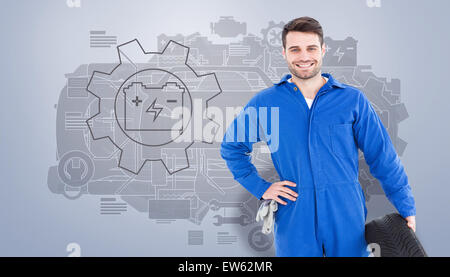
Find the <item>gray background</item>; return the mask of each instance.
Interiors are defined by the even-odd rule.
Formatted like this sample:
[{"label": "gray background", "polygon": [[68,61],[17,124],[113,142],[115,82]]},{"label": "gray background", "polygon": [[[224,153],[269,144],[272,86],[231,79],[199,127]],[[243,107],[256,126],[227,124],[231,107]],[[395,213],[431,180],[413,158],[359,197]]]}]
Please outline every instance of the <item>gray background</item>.
[{"label": "gray background", "polygon": [[[49,191],[46,183],[48,167],[55,164],[56,137],[55,133],[56,111],[54,106],[66,81],[64,74],[73,71],[78,65],[95,62],[117,62],[116,48],[99,51],[89,48],[89,30],[104,29],[110,34],[117,35],[119,44],[138,37],[145,49],[155,50],[157,35],[162,33],[170,35],[198,33],[210,34],[209,22],[217,22],[220,16],[228,15],[247,23],[247,33],[257,33],[271,21],[279,22],[305,15],[312,16],[320,21],[326,34],[334,39],[343,39],[350,36],[358,40],[358,64],[371,64],[374,74],[400,79],[402,100],[410,116],[399,125],[399,136],[409,143],[401,158],[409,178],[417,204],[417,233],[430,256],[447,256],[450,243],[448,236],[450,229],[448,173],[450,148],[447,110],[450,97],[444,84],[448,70],[443,62],[449,60],[447,28],[450,24],[446,12],[450,9],[449,1],[381,1],[380,8],[369,8],[364,0],[332,1],[193,1],[81,1],[81,8],[68,8],[65,0],[57,1],[1,1],[0,22],[2,65],[1,73],[2,85],[0,148],[1,169],[0,256],[67,256],[66,245],[74,241],[81,246],[81,256],[243,256],[252,255],[245,238],[234,246],[218,246],[213,243],[208,246],[206,242],[215,240],[213,232],[205,232],[205,246],[188,246],[186,229],[202,229],[183,220],[166,225],[156,225],[144,215],[131,209],[124,216],[116,217],[103,217],[98,214],[98,197],[84,197],[72,202]],[[212,218],[205,218],[203,224],[211,225]]]}]

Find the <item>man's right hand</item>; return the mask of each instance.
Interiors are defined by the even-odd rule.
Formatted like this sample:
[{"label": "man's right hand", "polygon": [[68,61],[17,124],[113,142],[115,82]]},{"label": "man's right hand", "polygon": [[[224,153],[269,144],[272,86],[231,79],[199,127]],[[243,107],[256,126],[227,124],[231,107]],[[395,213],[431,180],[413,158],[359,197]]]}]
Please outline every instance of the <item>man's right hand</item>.
[{"label": "man's right hand", "polygon": [[285,186],[285,185],[289,186],[296,187],[296,184],[292,182],[288,181],[279,181],[281,182],[276,182],[271,185],[266,191],[261,198],[265,199],[263,200],[272,199],[281,204],[286,205],[288,204],[277,196],[282,196],[290,200],[295,201],[298,196],[298,194],[292,190],[286,187]]}]

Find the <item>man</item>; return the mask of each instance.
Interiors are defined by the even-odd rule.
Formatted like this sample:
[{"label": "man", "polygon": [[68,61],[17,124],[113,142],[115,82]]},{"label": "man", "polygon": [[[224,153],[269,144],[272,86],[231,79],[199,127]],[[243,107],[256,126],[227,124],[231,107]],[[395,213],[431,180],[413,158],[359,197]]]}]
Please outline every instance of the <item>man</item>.
[{"label": "man", "polygon": [[[221,155],[236,180],[258,199],[275,199],[279,204],[275,217],[274,236],[277,256],[368,256],[367,245],[364,236],[364,229],[367,212],[364,195],[358,179],[358,147],[362,152],[373,176],[379,180],[388,199],[405,219],[405,223],[415,231],[415,202],[403,167],[384,126],[365,95],[355,87],[338,82],[329,74],[321,72],[322,61],[325,54],[322,26],[314,18],[302,17],[293,20],[286,24],[282,34],[283,48],[282,53],[291,74],[286,74],[278,83],[256,94],[235,119],[225,134],[221,147]],[[268,132],[259,131],[256,140],[247,139],[250,130],[246,127],[259,128],[262,115],[258,112],[256,119],[245,112],[252,107],[259,111],[258,107],[279,107],[279,135],[277,148],[271,147],[272,140],[265,141],[271,150],[272,160],[281,180],[272,184],[260,177],[249,156],[254,142],[264,140],[261,135]],[[234,139],[234,127],[245,130],[245,139],[239,142]],[[248,125],[243,124],[247,116],[249,121]]]}]

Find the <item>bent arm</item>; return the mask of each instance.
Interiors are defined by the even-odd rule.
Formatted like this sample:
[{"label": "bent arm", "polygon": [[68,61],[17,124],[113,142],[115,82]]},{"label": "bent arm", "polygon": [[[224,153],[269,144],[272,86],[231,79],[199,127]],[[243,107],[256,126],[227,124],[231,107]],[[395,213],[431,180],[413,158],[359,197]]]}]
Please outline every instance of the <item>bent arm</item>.
[{"label": "bent arm", "polygon": [[266,190],[270,187],[271,183],[263,179],[258,173],[256,168],[251,162],[251,156],[252,148],[254,143],[261,141],[259,129],[258,116],[256,107],[247,104],[227,129],[223,138],[220,151],[221,156],[225,161],[235,180],[238,182],[247,190],[258,199],[262,199],[262,196]]},{"label": "bent arm", "polygon": [[371,174],[379,180],[386,195],[389,200],[404,218],[416,214],[415,203],[405,170],[395,150],[389,135],[369,101],[361,91],[358,103],[358,114],[353,126],[355,138],[359,148],[363,151],[365,159],[370,169]]}]

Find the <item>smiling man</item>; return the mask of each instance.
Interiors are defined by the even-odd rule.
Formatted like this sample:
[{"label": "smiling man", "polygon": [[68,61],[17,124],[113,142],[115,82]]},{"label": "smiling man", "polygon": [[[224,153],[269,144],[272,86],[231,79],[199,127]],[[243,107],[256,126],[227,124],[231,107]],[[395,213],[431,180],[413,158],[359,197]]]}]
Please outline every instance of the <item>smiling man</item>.
[{"label": "smiling man", "polygon": [[[331,74],[320,72],[325,51],[322,27],[314,18],[302,17],[286,23],[282,33],[283,48],[282,52],[291,74],[286,74],[278,83],[254,95],[228,128],[221,146],[221,155],[236,180],[258,199],[274,199],[279,203],[275,218],[275,236],[276,256],[368,256],[367,245],[364,235],[367,212],[364,195],[358,179],[358,147],[362,152],[373,176],[379,180],[387,197],[405,219],[405,223],[415,231],[415,202],[403,167],[386,130],[364,93],[352,86],[338,82]],[[271,157],[281,181],[270,183],[260,177],[250,158],[253,143],[265,140],[271,150]],[[251,116],[246,111],[251,108],[263,112],[258,107],[279,107],[279,130],[278,147],[270,148],[271,141],[259,135],[270,133],[270,129],[261,131],[260,120],[271,117],[270,113]],[[240,140],[235,138],[235,128],[246,134],[245,138]],[[255,133],[259,133],[254,141],[248,138],[250,132]]]}]

